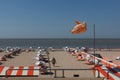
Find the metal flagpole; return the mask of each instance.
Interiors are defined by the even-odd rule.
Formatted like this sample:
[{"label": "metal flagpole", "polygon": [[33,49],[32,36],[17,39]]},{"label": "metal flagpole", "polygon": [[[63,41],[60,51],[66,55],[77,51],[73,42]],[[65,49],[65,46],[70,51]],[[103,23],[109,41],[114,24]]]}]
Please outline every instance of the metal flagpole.
[{"label": "metal flagpole", "polygon": [[[94,54],[95,57],[95,50],[96,46],[96,41],[95,36],[96,38],[95,33],[95,23],[94,26],[93,25],[94,29],[93,33],[94,31],[93,35],[94,33],[93,40],[93,44],[94,50],[92,51],[94,51],[93,55]],[[94,69],[95,67],[95,58],[94,56]],[[95,73],[94,78],[96,75]]]},{"label": "metal flagpole", "polygon": [[94,46],[94,55],[95,53],[95,47],[96,49],[95,41],[96,43],[95,34],[95,23],[94,25],[94,44],[93,42]]}]

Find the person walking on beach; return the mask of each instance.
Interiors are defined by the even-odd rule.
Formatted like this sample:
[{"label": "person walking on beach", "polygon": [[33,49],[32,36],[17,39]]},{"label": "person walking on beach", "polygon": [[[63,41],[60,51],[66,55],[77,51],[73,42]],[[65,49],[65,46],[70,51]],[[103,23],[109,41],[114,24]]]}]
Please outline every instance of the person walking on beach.
[{"label": "person walking on beach", "polygon": [[51,61],[53,65],[54,67],[56,63],[56,60],[53,56],[53,59]]}]

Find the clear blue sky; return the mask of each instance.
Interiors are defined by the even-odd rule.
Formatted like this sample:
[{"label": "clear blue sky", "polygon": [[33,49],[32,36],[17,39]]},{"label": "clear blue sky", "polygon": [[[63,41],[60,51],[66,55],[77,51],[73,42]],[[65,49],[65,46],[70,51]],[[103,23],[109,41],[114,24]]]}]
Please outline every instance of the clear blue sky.
[{"label": "clear blue sky", "polygon": [[[97,25],[96,26],[96,37],[99,38],[120,38],[120,0],[0,0],[0,38],[92,38],[93,36],[93,24]],[[87,22],[87,27],[88,29],[86,33],[80,34],[74,35],[76,34],[71,34],[70,32],[75,24],[75,20],[78,20],[82,22],[85,21]]]}]

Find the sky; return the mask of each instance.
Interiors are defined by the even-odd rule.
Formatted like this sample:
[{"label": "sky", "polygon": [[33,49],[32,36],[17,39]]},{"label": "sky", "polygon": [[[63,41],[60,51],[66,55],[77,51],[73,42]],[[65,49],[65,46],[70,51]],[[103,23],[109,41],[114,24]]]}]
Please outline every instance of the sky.
[{"label": "sky", "polygon": [[[0,38],[93,38],[94,29],[94,25],[95,23],[95,28],[96,38],[120,38],[120,0],[0,0]],[[77,20],[81,22],[85,21],[87,24],[87,30],[85,33],[79,34],[71,34],[71,32],[70,32],[75,25],[76,25],[75,22]]]}]

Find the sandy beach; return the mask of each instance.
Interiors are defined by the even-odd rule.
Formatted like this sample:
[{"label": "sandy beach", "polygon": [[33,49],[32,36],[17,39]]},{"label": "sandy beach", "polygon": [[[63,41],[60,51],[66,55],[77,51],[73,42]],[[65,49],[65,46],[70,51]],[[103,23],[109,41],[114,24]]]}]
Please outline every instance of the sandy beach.
[{"label": "sandy beach", "polygon": [[[87,65],[83,62],[85,61],[77,61],[76,57],[71,55],[71,54],[64,52],[66,51],[61,50],[59,51],[49,51],[49,56],[51,60],[54,56],[57,62],[57,63],[54,67],[52,64],[46,63],[47,67],[48,66],[50,65],[51,67],[49,68],[53,69],[90,69],[95,65]],[[35,61],[34,58],[36,54],[36,51],[32,52],[22,52],[21,54],[17,54],[17,56],[13,56],[13,58],[9,58],[9,60],[7,57],[7,61],[0,61],[2,62],[1,66],[34,66]],[[74,80],[70,78],[75,78],[75,80],[83,79],[84,80],[93,80],[94,78],[94,74],[93,74],[92,70],[65,70],[64,73],[64,77],[66,78],[62,80]],[[118,56],[119,56],[119,52],[117,51],[96,51],[96,53],[98,53],[102,55],[104,57],[110,57],[108,58],[112,60],[115,61],[115,57]],[[33,79],[37,80],[37,78],[43,78],[41,79],[43,80],[43,79],[46,80],[50,78],[54,78],[55,77],[55,74],[54,75],[55,71],[53,70],[50,71],[53,72],[53,75],[41,75],[40,73],[39,77],[31,79],[31,80],[35,80]],[[57,73],[56,76],[57,77],[63,77],[62,72],[62,70],[57,70],[56,73]],[[1,53],[0,54],[1,55],[5,54],[7,53],[3,52]],[[8,77],[7,79],[14,79],[12,78]],[[18,80],[21,79],[22,79],[20,76]],[[60,80],[59,79],[59,78],[57,79],[55,78],[55,80]],[[93,51],[88,52],[91,53],[93,53]],[[76,75],[77,77],[74,76]],[[17,78],[13,78],[15,79]],[[97,79],[99,80],[99,78]],[[96,77],[95,79],[96,80]]]}]

